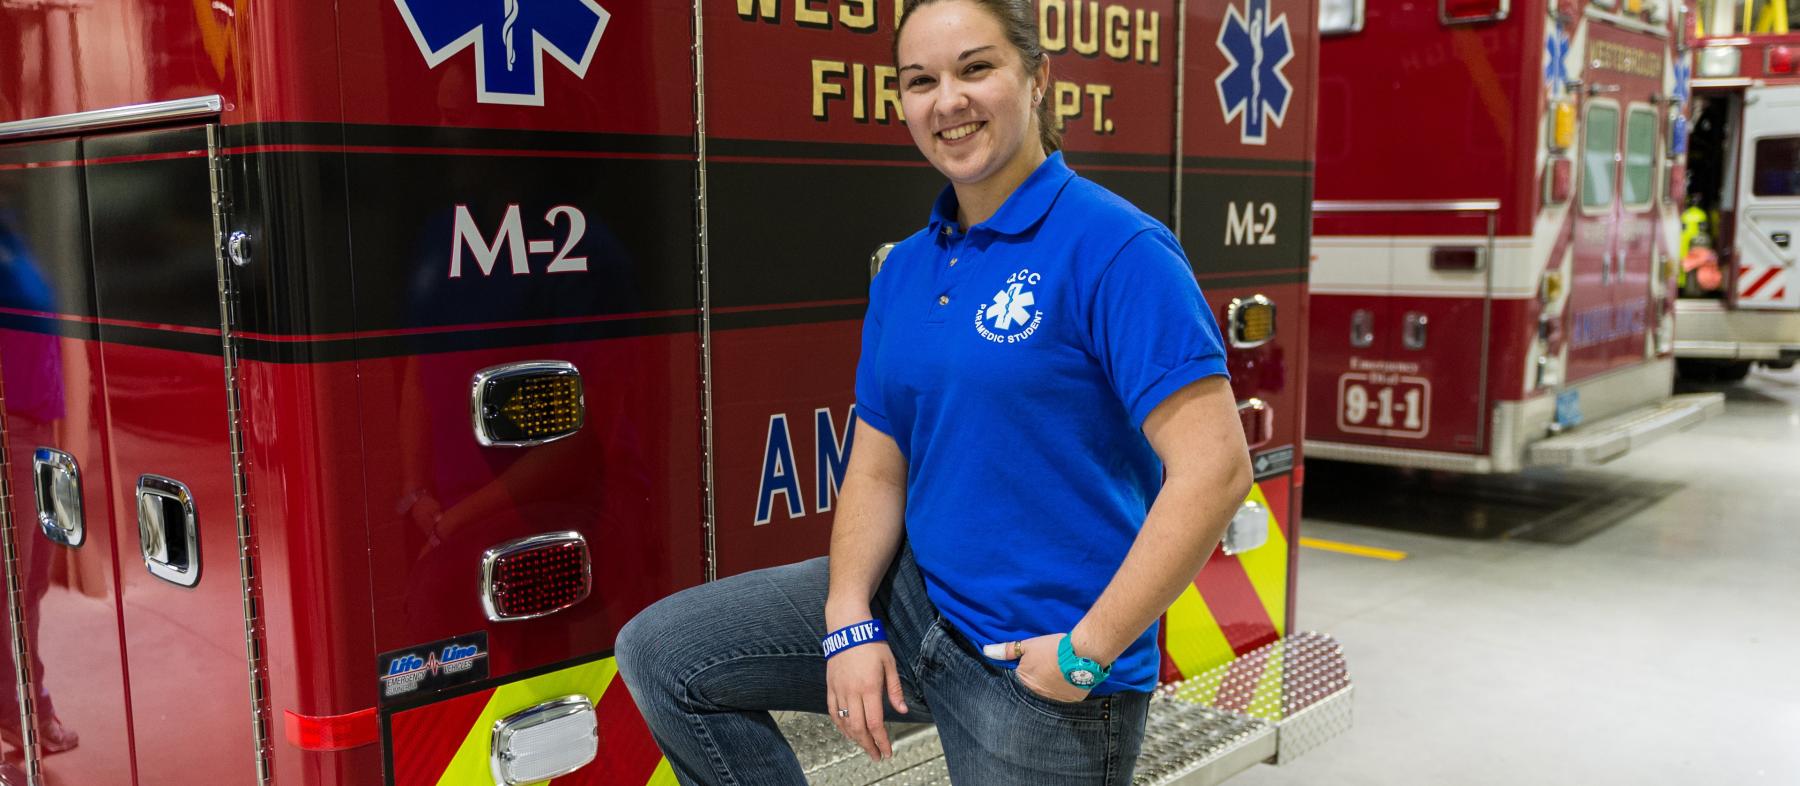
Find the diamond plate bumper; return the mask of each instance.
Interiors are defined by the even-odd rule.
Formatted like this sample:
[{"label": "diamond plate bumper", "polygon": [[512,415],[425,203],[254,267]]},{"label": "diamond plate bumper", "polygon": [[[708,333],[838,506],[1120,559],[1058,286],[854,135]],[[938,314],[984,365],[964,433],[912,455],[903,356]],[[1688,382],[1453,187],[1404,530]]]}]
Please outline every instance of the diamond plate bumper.
[{"label": "diamond plate bumper", "polygon": [[[1353,690],[1340,646],[1328,636],[1307,632],[1272,643],[1201,675],[1160,687],[1151,702],[1145,737],[1135,773],[1134,786],[1213,786],[1260,762],[1283,764],[1351,728]],[[825,716],[783,712],[776,719],[796,751],[810,783],[819,786],[933,786],[951,783],[938,739],[931,725],[889,724],[890,738],[894,740],[894,758],[875,764],[839,734]]]},{"label": "diamond plate bumper", "polygon": [[1669,433],[1691,427],[1724,411],[1724,396],[1719,393],[1695,393],[1674,396],[1663,402],[1628,412],[1597,422],[1580,426],[1568,433],[1533,443],[1528,451],[1530,464],[1540,466],[1583,466],[1604,463]]}]

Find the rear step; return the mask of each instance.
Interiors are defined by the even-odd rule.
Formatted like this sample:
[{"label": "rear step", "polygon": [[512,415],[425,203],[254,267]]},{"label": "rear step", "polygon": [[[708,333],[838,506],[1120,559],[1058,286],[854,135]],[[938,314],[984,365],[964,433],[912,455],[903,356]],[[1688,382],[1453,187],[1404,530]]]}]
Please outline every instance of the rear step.
[{"label": "rear step", "polygon": [[1528,464],[1535,466],[1588,466],[1604,463],[1668,434],[1689,428],[1724,412],[1724,396],[1720,393],[1694,393],[1673,396],[1666,401],[1578,427],[1564,434],[1538,441],[1529,447]]},{"label": "rear step", "polygon": [[[1306,632],[1267,645],[1196,677],[1159,687],[1151,702],[1143,746],[1135,769],[1134,786],[1213,786],[1261,762],[1284,764],[1351,727],[1353,690],[1339,644],[1326,635]],[[894,757],[876,764],[840,735],[825,716],[791,712],[777,717],[813,786],[937,786],[951,783],[935,728],[928,724],[888,724]]]}]

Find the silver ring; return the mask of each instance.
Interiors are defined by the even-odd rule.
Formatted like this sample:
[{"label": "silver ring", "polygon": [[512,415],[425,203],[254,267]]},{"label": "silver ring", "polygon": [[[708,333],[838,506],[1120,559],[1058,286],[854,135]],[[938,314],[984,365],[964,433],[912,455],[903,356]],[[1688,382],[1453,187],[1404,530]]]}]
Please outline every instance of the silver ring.
[{"label": "silver ring", "polygon": [[838,716],[841,718],[848,718],[850,714],[850,710],[848,708],[840,707],[837,711]]}]

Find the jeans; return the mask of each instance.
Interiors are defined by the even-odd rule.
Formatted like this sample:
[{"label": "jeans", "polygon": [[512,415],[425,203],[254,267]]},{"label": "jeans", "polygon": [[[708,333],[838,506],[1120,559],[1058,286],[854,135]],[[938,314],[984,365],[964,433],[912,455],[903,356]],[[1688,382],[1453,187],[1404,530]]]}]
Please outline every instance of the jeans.
[{"label": "jeans", "polygon": [[[827,558],[746,573],[683,591],[657,602],[628,623],[619,634],[615,652],[620,672],[680,783],[692,785],[747,786],[807,783],[794,753],[772,720],[769,711],[826,712],[826,666],[821,651],[828,580]],[[901,715],[888,706],[886,719],[936,723],[951,779],[962,786],[1129,784],[1141,743],[1150,694],[1127,691],[1068,704],[1041,698],[1023,686],[1012,670],[993,665],[936,613],[909,550],[901,550],[872,600],[873,611],[884,623],[910,713]]]}]

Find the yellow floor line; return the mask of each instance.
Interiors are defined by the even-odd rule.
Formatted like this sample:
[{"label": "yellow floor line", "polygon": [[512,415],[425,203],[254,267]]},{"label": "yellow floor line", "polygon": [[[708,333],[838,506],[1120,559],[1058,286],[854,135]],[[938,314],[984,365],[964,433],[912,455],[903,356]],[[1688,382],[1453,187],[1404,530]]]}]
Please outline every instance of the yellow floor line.
[{"label": "yellow floor line", "polygon": [[1365,546],[1307,537],[1302,537],[1299,544],[1303,547],[1390,561],[1399,561],[1408,558],[1407,552],[1381,548]]}]

